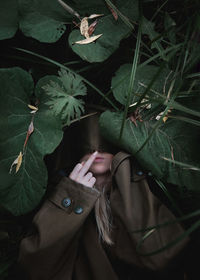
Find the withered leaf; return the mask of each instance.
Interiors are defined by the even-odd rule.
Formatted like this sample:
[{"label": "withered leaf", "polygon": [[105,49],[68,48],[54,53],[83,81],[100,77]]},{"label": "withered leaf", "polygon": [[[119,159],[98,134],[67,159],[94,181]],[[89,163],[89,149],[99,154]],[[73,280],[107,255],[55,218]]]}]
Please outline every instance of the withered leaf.
[{"label": "withered leaf", "polygon": [[90,37],[93,33],[95,29],[98,22],[97,19],[91,24],[90,25],[88,29],[88,33]]},{"label": "withered leaf", "polygon": [[102,14],[93,14],[88,17],[89,19],[93,19],[104,15]]},{"label": "withered leaf", "polygon": [[21,151],[20,150],[20,154],[19,154],[16,168],[16,173],[17,173],[21,166],[22,162],[23,155]]},{"label": "withered leaf", "polygon": [[34,130],[33,119],[30,124],[28,129],[28,133],[29,135],[33,133]]},{"label": "withered leaf", "polygon": [[19,155],[17,157],[13,162],[10,168],[9,174],[10,172],[11,174],[13,166],[16,165],[16,172],[15,170],[16,174],[19,170],[21,166],[22,162],[23,155],[21,151],[20,151]]},{"label": "withered leaf", "polygon": [[80,27],[80,31],[81,35],[82,35],[86,38],[89,38],[88,29],[89,28],[88,21],[88,17],[84,17],[81,21]]},{"label": "withered leaf", "polygon": [[29,113],[36,113],[38,110],[38,108],[32,105],[28,104],[28,106],[32,111]]},{"label": "withered leaf", "polygon": [[30,136],[33,132],[34,130],[33,120],[31,120],[31,122],[28,128],[27,134],[26,137],[24,144],[24,149]]},{"label": "withered leaf", "polygon": [[73,44],[88,44],[93,42],[103,35],[104,34],[98,34],[100,35],[96,35],[79,41],[77,41]]},{"label": "withered leaf", "polygon": [[167,122],[168,116],[165,116],[164,118],[163,116],[163,121],[165,124],[166,120]]}]

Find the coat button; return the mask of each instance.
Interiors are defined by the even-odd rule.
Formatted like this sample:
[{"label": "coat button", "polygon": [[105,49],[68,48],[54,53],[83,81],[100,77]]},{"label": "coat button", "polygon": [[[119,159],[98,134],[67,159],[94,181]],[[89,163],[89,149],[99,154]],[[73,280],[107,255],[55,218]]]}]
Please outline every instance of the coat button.
[{"label": "coat button", "polygon": [[141,176],[142,174],[143,176],[143,172],[141,171],[137,171],[137,175]]},{"label": "coat button", "polygon": [[80,206],[78,206],[74,208],[74,212],[77,214],[79,214],[83,213],[83,208]]},{"label": "coat button", "polygon": [[68,208],[71,204],[71,199],[69,198],[64,198],[62,202],[62,205],[66,208]]}]

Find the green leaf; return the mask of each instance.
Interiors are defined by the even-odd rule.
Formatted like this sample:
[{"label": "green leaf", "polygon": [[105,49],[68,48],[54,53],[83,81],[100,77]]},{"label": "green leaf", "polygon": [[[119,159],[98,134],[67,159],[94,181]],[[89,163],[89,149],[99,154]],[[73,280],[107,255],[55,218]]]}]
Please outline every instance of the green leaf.
[{"label": "green leaf", "polygon": [[176,22],[173,19],[169,14],[170,13],[165,13],[164,22],[165,29],[167,32],[168,37],[169,39],[172,44],[176,44],[176,34],[175,29],[174,27],[176,26]]},{"label": "green leaf", "polygon": [[106,111],[100,116],[100,124],[101,130],[105,138],[109,141],[135,156],[144,169],[151,172],[154,176],[166,182],[172,183],[181,187],[180,189],[186,188],[193,191],[200,192],[199,186],[200,176],[200,172],[177,165],[172,162],[164,160],[163,158],[168,158],[180,162],[198,167],[199,163],[199,155],[195,154],[198,149],[198,129],[194,130],[191,130],[191,126],[182,122],[171,120],[160,126],[154,133],[146,145],[137,153],[140,148],[148,137],[152,130],[156,122],[155,121],[141,122],[138,121],[136,127],[128,118],[126,121],[122,138],[119,143],[119,138],[120,128],[123,116],[122,112],[119,113]]},{"label": "green leaf", "polygon": [[[132,66],[131,64],[123,64],[117,71],[112,79],[111,85],[115,99],[123,105],[127,104],[126,103],[128,91],[128,86],[130,78]],[[143,94],[157,72],[159,67],[151,65],[146,65],[142,67],[138,66],[136,73],[131,100],[131,103],[137,101],[142,93]],[[165,68],[159,73],[159,75],[147,95],[155,96],[156,91],[157,92],[166,96],[168,92],[170,86],[171,80],[169,75],[171,71]]]},{"label": "green leaf", "polygon": [[[84,60],[91,62],[101,62],[105,60],[115,51],[116,51],[119,46],[121,40],[127,37],[131,32],[131,28],[126,25],[120,18],[116,21],[111,13],[109,13],[98,20],[97,26],[93,35],[103,34],[99,39],[92,43],[84,45],[73,44],[77,41],[84,39],[84,36],[80,35],[80,30],[73,30],[69,36],[69,44],[74,52],[80,56]],[[123,13],[126,17],[128,17],[135,21],[138,19],[138,0],[128,0],[126,1],[118,0],[116,5],[122,14]]]},{"label": "green leaf", "polygon": [[[0,96],[1,102],[0,106],[1,114],[0,125],[1,129],[0,138],[0,151],[1,155],[0,166],[1,181],[0,186],[0,197],[1,205],[7,209],[15,215],[20,215],[29,212],[37,206],[45,192],[47,181],[47,170],[43,159],[46,154],[51,154],[60,142],[63,134],[60,121],[52,114],[40,100],[42,100],[39,92],[36,92],[36,97],[39,101],[39,108],[33,119],[33,114],[28,106],[31,102],[34,85],[31,76],[26,72],[20,68],[0,69],[0,81],[1,85],[0,92]],[[21,150],[23,153],[22,165],[16,174],[14,169],[9,173],[10,168],[13,162],[17,157]],[[25,148],[23,148],[27,133],[31,120],[33,120],[34,130],[28,140]]]},{"label": "green leaf", "polygon": [[141,21],[139,21],[139,25],[137,37],[136,45],[133,62],[131,69],[129,84],[127,92],[127,96],[126,101],[125,108],[123,116],[123,120],[120,131],[120,138],[122,134],[123,133],[123,129],[126,117],[127,117],[128,109],[129,108],[131,99],[133,94],[132,95],[135,80],[136,76],[136,74],[139,58],[140,49],[141,39]]},{"label": "green leaf", "polygon": [[18,7],[17,0],[7,0],[5,1],[0,1],[0,40],[8,39],[13,37],[15,34],[18,28]]},{"label": "green leaf", "polygon": [[[64,17],[63,13],[66,11],[62,8],[57,1],[43,1],[19,0],[20,18],[20,22],[19,26],[21,30],[26,36],[34,38],[41,42],[45,42],[50,43],[56,42],[64,34],[66,27],[63,21]],[[67,12],[66,14],[66,20],[67,18]]]},{"label": "green leaf", "polygon": [[[37,0],[31,1],[33,0],[18,0],[20,10],[21,14],[23,14],[35,11],[39,13],[41,16],[45,16],[49,18],[51,18],[57,21],[63,22],[67,20],[71,20],[72,19],[72,15],[67,12],[66,11],[58,2],[57,0],[42,0],[44,1]],[[72,1],[67,1],[70,2]]]},{"label": "green leaf", "polygon": [[154,48],[156,48],[159,52],[161,56],[164,60],[166,59],[165,55],[163,53],[164,50],[160,42],[161,40],[159,39],[158,41],[157,38],[161,35],[155,31],[155,23],[148,20],[144,17],[142,19],[142,33],[148,35],[150,40],[152,41],[151,47]]},{"label": "green leaf", "polygon": [[78,96],[82,96],[86,95],[86,91],[87,91],[86,87],[79,76],[69,72],[70,71],[62,70],[58,72],[59,76],[47,76],[39,81],[40,86],[46,93],[50,97],[49,100],[46,100],[45,104],[49,106],[54,113],[56,115],[61,117],[61,119],[65,125],[70,125],[70,120],[76,118],[80,118],[81,114],[84,110],[84,103],[82,100],[75,98]]}]

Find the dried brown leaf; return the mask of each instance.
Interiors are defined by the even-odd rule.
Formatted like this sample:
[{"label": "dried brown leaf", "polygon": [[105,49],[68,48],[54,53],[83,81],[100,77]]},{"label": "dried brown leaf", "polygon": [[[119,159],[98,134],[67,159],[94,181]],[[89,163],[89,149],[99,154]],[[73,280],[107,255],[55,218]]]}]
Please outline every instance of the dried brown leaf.
[{"label": "dried brown leaf", "polygon": [[102,14],[93,14],[88,17],[89,19],[93,19],[104,15]]},{"label": "dried brown leaf", "polygon": [[167,121],[168,117],[167,115],[163,117],[163,122],[165,123]]},{"label": "dried brown leaf", "polygon": [[96,35],[79,41],[77,41],[73,44],[79,44],[83,45],[84,44],[88,44],[93,42],[102,36],[104,34],[98,34],[100,35]]},{"label": "dried brown leaf", "polygon": [[23,155],[21,151],[20,150],[20,154],[19,154],[16,168],[16,174],[18,172],[21,166],[22,162]]},{"label": "dried brown leaf", "polygon": [[19,155],[17,157],[13,162],[10,168],[9,174],[10,172],[11,174],[14,165],[16,165],[16,172],[15,170],[16,174],[19,170],[21,166],[22,162],[23,155],[21,151],[20,151]]},{"label": "dried brown leaf", "polygon": [[88,29],[88,33],[90,37],[93,33],[95,29],[98,22],[97,18],[92,24],[91,23]]},{"label": "dried brown leaf", "polygon": [[89,26],[88,21],[88,17],[84,17],[81,21],[80,26],[80,30],[81,36],[82,34],[85,38],[89,38],[88,30]]},{"label": "dried brown leaf", "polygon": [[24,149],[27,144],[27,142],[31,134],[33,133],[34,129],[33,120],[32,120],[28,128],[27,134],[26,137],[24,144]]},{"label": "dried brown leaf", "polygon": [[33,110],[38,110],[38,108],[32,105],[28,104],[28,107]]},{"label": "dried brown leaf", "polygon": [[28,104],[28,107],[33,110],[29,113],[33,113],[32,114],[37,112],[38,110],[38,108],[32,105]]},{"label": "dried brown leaf", "polygon": [[31,135],[33,133],[34,129],[33,121],[32,120],[29,126],[28,131],[29,135]]}]

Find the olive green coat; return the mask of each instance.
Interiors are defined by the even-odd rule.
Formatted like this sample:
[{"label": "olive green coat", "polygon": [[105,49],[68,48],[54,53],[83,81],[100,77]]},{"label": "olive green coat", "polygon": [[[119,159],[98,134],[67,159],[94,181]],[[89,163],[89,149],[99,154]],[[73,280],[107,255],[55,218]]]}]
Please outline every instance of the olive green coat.
[{"label": "olive green coat", "polygon": [[[129,279],[140,279],[144,272],[150,273],[154,271],[158,272],[167,271],[176,265],[180,255],[187,242],[181,242],[177,245],[159,254],[151,256],[142,256],[136,250],[136,246],[141,237],[145,233],[133,233],[135,230],[162,223],[166,221],[174,219],[172,213],[154,196],[150,190],[144,175],[131,174],[130,155],[120,152],[113,159],[112,165],[113,183],[110,195],[110,200],[113,218],[113,235],[114,245],[108,247],[100,241],[95,222],[93,210],[95,203],[99,196],[99,192],[95,189],[86,187],[65,177],[60,182],[56,187],[54,191],[45,202],[34,218],[33,223],[35,227],[35,232],[22,240],[20,248],[19,263],[23,268],[27,275],[25,279],[44,280],[106,280]],[[151,252],[165,245],[183,232],[183,230],[179,224],[174,224],[154,231],[145,241],[141,248],[142,253]],[[64,198],[68,198],[63,204]]]}]

